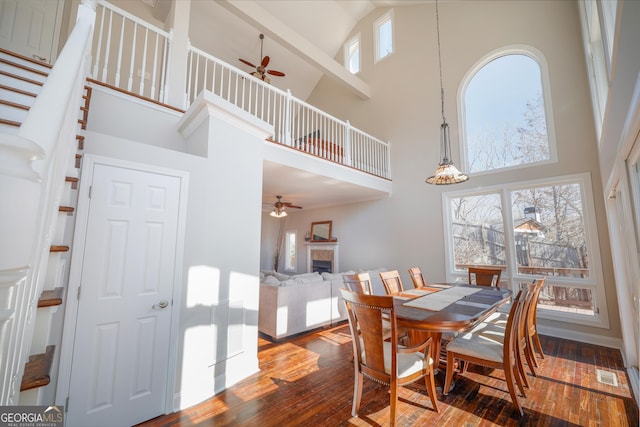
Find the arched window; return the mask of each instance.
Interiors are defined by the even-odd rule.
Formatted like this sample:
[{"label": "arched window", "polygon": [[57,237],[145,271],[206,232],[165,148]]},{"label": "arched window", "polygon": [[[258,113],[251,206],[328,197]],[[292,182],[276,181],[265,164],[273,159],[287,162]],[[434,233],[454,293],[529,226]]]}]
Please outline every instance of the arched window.
[{"label": "arched window", "polygon": [[514,168],[555,161],[555,144],[550,137],[551,133],[546,106],[551,104],[545,100],[544,79],[539,62],[525,53],[503,53],[489,58],[468,80],[462,94],[463,104],[463,135],[465,170],[470,173],[479,173],[508,168]]}]

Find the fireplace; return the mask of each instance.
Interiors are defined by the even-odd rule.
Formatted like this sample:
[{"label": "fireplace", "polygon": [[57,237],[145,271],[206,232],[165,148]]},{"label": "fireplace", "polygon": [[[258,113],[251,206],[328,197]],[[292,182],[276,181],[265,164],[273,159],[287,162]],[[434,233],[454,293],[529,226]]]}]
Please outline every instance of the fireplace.
[{"label": "fireplace", "polygon": [[325,272],[331,273],[332,271],[332,261],[328,261],[315,259],[313,260],[312,261],[312,272],[324,273]]},{"label": "fireplace", "polygon": [[330,273],[338,273],[338,242],[312,242],[307,245],[307,264],[309,272]]}]

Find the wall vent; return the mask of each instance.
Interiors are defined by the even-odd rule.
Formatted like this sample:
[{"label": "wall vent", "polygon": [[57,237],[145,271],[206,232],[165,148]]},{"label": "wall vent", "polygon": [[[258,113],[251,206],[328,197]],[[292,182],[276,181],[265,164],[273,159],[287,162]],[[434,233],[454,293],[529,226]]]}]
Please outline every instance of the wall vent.
[{"label": "wall vent", "polygon": [[596,371],[597,379],[598,382],[604,384],[611,385],[616,387],[619,385],[618,381],[617,376],[615,373],[607,371],[597,369]]}]

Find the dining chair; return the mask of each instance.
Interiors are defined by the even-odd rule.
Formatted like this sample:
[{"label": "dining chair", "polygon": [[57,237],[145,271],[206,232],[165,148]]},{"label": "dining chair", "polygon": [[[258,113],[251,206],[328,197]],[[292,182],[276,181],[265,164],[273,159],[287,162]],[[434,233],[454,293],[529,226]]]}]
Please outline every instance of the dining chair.
[{"label": "dining chair", "polygon": [[396,294],[405,290],[401,280],[398,270],[391,270],[393,271],[379,272],[379,274],[385,288],[387,295]]},{"label": "dining chair", "polygon": [[343,274],[343,281],[347,288],[353,292],[361,293],[366,294],[373,294],[371,279],[369,273],[363,272],[364,273],[347,274]]},{"label": "dining chair", "polygon": [[495,287],[499,285],[500,278],[502,270],[499,268],[472,267],[468,267],[468,283],[473,284],[484,286],[491,286]]},{"label": "dining chair", "polygon": [[456,360],[460,360],[496,369],[503,369],[506,383],[512,401],[522,417],[524,413],[516,391],[516,385],[522,395],[526,397],[523,380],[518,367],[518,343],[523,330],[519,326],[525,304],[530,295],[530,290],[521,290],[514,299],[511,306],[505,331],[498,331],[488,327],[487,323],[481,323],[466,333],[462,333],[447,344],[447,359],[446,376],[443,394],[447,394],[450,389]]},{"label": "dining chair", "polygon": [[[352,415],[357,418],[361,402],[364,377],[368,378],[379,384],[390,386],[390,426],[395,425],[398,394],[399,388],[424,378],[426,389],[434,410],[438,413],[433,366],[433,361],[430,355],[432,339],[430,338],[415,346],[405,347],[400,345],[393,297],[384,295],[370,295],[353,292],[346,289],[340,289],[341,294],[346,306],[354,351],[354,385]],[[389,342],[382,339],[382,322],[386,314],[390,319],[392,337]]]},{"label": "dining chair", "polygon": [[[523,335],[521,345],[527,364],[532,375],[537,376],[535,370],[539,365],[536,359],[535,351],[537,348],[543,359],[543,355],[537,331],[537,306],[540,293],[545,282],[545,278],[543,277],[535,280],[527,286],[530,292],[530,297],[524,310],[522,323]],[[505,328],[508,317],[508,313],[494,313],[491,317],[487,319],[487,322],[495,326]]]},{"label": "dining chair", "polygon": [[409,274],[415,288],[422,288],[427,286],[427,284],[420,267],[413,267],[408,269]]}]

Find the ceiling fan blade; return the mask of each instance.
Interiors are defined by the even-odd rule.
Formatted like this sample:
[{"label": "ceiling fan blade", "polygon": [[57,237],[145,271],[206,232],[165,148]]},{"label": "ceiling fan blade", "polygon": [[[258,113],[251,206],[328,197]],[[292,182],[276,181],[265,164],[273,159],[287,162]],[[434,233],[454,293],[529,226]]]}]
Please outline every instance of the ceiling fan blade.
[{"label": "ceiling fan blade", "polygon": [[302,209],[302,207],[291,204],[293,203],[287,202],[282,202],[286,207],[291,208]]},{"label": "ceiling fan blade", "polygon": [[266,67],[268,64],[270,60],[270,58],[269,56],[265,56],[262,60],[261,65],[262,67]]},{"label": "ceiling fan blade", "polygon": [[283,77],[286,75],[282,72],[273,70],[267,70],[267,73],[273,75],[277,76],[281,76]]},{"label": "ceiling fan blade", "polygon": [[258,68],[255,65],[250,62],[245,60],[241,58],[239,58],[240,61],[245,64],[251,67],[256,68]]}]

